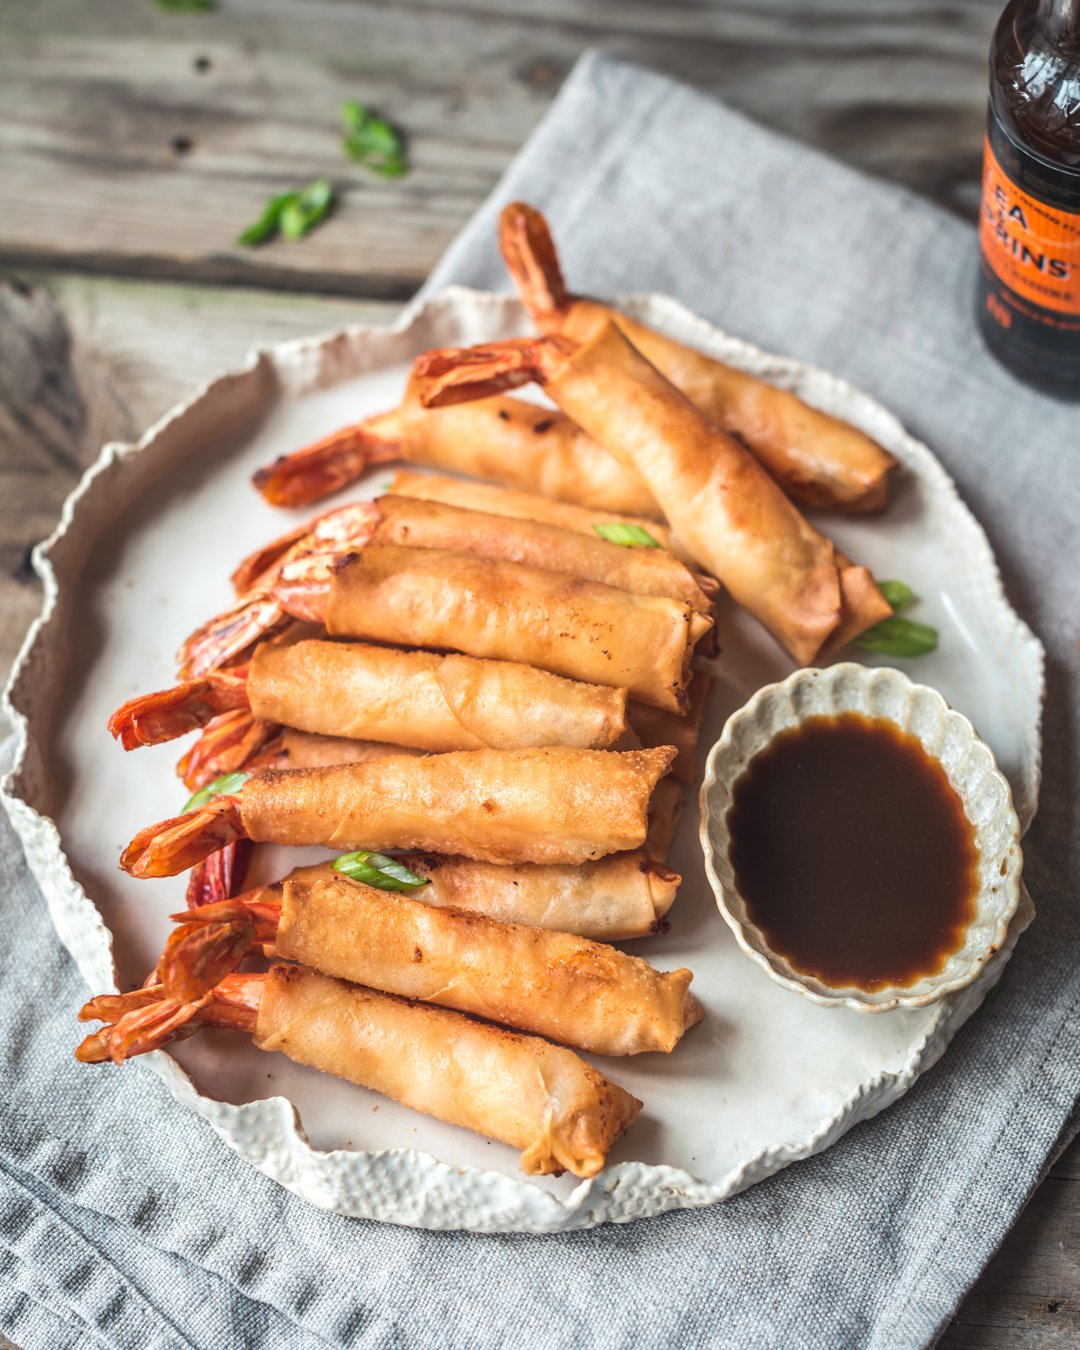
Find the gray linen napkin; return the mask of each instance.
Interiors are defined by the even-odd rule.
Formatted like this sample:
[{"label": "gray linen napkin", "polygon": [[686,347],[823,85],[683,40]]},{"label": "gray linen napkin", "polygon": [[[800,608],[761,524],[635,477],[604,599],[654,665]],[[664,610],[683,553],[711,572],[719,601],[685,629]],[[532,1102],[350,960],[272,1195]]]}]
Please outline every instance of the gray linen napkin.
[{"label": "gray linen napkin", "polygon": [[1080,415],[1020,388],[981,350],[970,316],[975,244],[971,229],[922,202],[767,133],[695,93],[602,56],[585,58],[497,191],[440,265],[430,285],[506,286],[492,239],[497,207],[520,195],[549,211],[571,276],[598,293],[640,288],[669,292],[728,329],[841,373],[879,398],[937,450],[990,534],[1015,604],[1049,645],[1046,771],[1041,813],[1027,843],[1027,879],[1039,911],[992,1001],[968,1024],[942,1062],[901,1102],[818,1157],[795,1166],[722,1206],[599,1231],[544,1238],[420,1233],[321,1214],[240,1163],[204,1124],[175,1107],[157,1080],[135,1068],[91,1071],[71,1061],[84,987],[58,942],[12,836],[0,821],[0,961],[0,1326],[25,1347],[412,1346],[716,1346],[901,1350],[931,1343],[1016,1216],[1065,1130],[1080,1086],[1080,997],[1075,879],[1080,873],[1076,632],[1080,581],[1071,547],[1080,513]]}]

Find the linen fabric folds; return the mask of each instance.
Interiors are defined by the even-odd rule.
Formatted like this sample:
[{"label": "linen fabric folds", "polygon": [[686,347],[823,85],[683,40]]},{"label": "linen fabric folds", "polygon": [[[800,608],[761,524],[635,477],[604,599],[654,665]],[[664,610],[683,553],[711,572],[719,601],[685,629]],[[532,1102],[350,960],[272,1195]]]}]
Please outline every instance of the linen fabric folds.
[{"label": "linen fabric folds", "polygon": [[901,1102],[821,1155],[792,1167],[724,1204],[625,1226],[552,1237],[436,1234],[341,1218],[315,1210],[237,1160],[204,1123],[178,1108],[150,1072],[88,1070],[71,1059],[81,1031],[72,1014],[88,994],[51,929],[45,905],[6,826],[0,844],[0,963],[0,1327],[23,1347],[264,1347],[715,1346],[902,1350],[931,1343],[1016,1217],[1067,1126],[1080,1084],[1077,895],[1080,843],[1075,776],[1080,672],[1073,643],[1080,588],[1074,545],[1080,510],[1076,411],[1026,391],[995,365],[977,339],[971,311],[976,253],[973,229],[907,193],[864,178],[664,79],[596,55],[585,58],[496,191],[438,267],[427,291],[452,283],[507,289],[494,241],[498,207],[519,196],[548,212],[571,281],[601,295],[647,289],[671,294],[726,329],[841,374],[883,402],[938,453],[991,537],[1013,601],[1049,647],[1045,777],[1040,814],[1027,840],[1027,881],[1039,911],[992,999],[962,1031],[943,1060]]}]

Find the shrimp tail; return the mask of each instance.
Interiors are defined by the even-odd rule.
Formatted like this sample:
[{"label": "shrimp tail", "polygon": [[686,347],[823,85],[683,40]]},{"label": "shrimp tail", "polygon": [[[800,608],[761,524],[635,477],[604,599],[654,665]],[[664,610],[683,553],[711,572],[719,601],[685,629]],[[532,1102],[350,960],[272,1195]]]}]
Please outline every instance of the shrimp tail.
[{"label": "shrimp tail", "polygon": [[284,631],[293,621],[276,596],[269,592],[257,592],[248,595],[238,603],[199,628],[185,640],[177,656],[181,676],[186,679],[203,676],[247,652],[256,643]]},{"label": "shrimp tail", "polygon": [[145,828],[138,833],[122,854],[120,866],[131,875],[140,878],[172,876],[192,867],[210,854],[245,835],[238,798],[231,796],[219,796],[200,808]]},{"label": "shrimp tail", "polygon": [[136,697],[123,704],[108,720],[108,731],[129,751],[142,746],[159,744],[176,738],[205,725],[219,713],[248,708],[247,671],[242,669],[228,672],[216,672],[205,677],[184,682],[170,689]]},{"label": "shrimp tail", "polygon": [[123,1062],[128,1058],[158,1049],[169,1043],[188,1037],[204,1025],[254,1032],[265,976],[258,974],[229,974],[225,975],[214,988],[195,1000],[183,1001],[169,997],[162,983],[155,983],[125,995],[107,995],[91,999],[79,1013],[80,1020],[100,1020],[107,1024],[84,1039],[75,1051],[75,1058],[83,1063]]},{"label": "shrimp tail", "polygon": [[281,457],[272,464],[257,471],[252,480],[255,487],[270,504],[283,507],[301,506],[332,494],[360,478],[370,467],[395,461],[401,457],[401,428],[398,413],[394,410],[346,427],[289,455]]},{"label": "shrimp tail", "polygon": [[256,940],[256,923],[242,900],[237,897],[195,910],[191,920],[180,925],[173,931],[159,960],[156,973],[167,997],[181,1003],[193,1003],[204,997],[228,974],[232,973],[252,948]]},{"label": "shrimp tail", "polygon": [[499,246],[505,263],[523,304],[538,327],[543,331],[558,327],[557,319],[571,307],[574,298],[566,288],[554,242],[546,219],[538,210],[520,200],[507,205],[501,213],[499,225]]},{"label": "shrimp tail", "polygon": [[242,886],[251,857],[253,847],[250,840],[245,838],[236,840],[215,851],[191,869],[185,898],[188,909],[196,909],[234,895]]},{"label": "shrimp tail", "polygon": [[417,357],[413,368],[420,400],[423,406],[431,408],[484,398],[500,392],[534,382],[543,384],[575,348],[567,339],[555,337],[513,339],[467,348],[446,348],[430,350]]},{"label": "shrimp tail", "polygon": [[279,732],[278,724],[256,719],[245,706],[214,718],[191,748],[178,763],[177,772],[186,786],[193,792],[222,776],[245,768]]}]

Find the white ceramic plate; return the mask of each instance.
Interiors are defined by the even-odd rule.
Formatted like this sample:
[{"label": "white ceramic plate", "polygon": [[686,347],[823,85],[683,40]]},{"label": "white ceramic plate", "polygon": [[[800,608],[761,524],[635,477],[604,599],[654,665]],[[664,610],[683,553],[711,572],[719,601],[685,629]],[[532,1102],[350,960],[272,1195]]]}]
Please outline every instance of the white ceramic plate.
[{"label": "white ceramic plate", "polygon": [[[393,330],[362,328],[257,353],[245,368],[215,381],[152,428],[137,446],[108,446],[66,505],[60,526],[35,557],[46,588],[45,612],[29,635],[8,692],[20,743],[17,766],[5,785],[6,802],[60,932],[94,992],[139,983],[155,960],[184,890],[183,879],[136,882],[117,871],[117,855],[139,826],[174,813],[185,795],[173,773],[179,745],[124,754],[107,736],[105,718],[124,698],[173,683],[178,640],[230,599],[228,572],[248,550],[287,528],[294,519],[265,505],[247,482],[255,467],[398,399],[411,355],[433,345],[472,343],[528,331],[513,300],[457,289],[412,309]],[[647,1104],[603,1174],[590,1181],[524,1178],[512,1151],[256,1049],[235,1033],[206,1033],[140,1062],[162,1076],[178,1100],[207,1119],[236,1152],[305,1199],[336,1212],[440,1229],[557,1232],[715,1202],[816,1151],[896,1099],[934,1061],[996,980],[1032,910],[1026,898],[1002,950],[973,985],[932,1008],[867,1016],[817,1007],[779,987],[740,953],[712,900],[697,839],[697,812],[689,806],[671,860],[686,878],[668,934],[633,947],[664,969],[689,964],[707,1017],[673,1054],[604,1063],[605,1070]],[[1027,826],[1037,803],[1044,653],[1006,601],[987,541],[934,457],[874,401],[820,371],[770,356],[716,331],[668,299],[637,296],[625,306],[649,323],[788,387],[862,426],[897,455],[905,468],[890,512],[880,520],[829,523],[839,545],[883,577],[903,578],[923,599],[916,616],[941,629],[940,651],[910,667],[974,722],[1010,778],[1020,819]],[[719,619],[724,649],[704,744],[716,739],[725,717],[754,692],[792,670],[786,656],[745,616],[726,609]],[[374,495],[388,475],[383,468],[350,495]],[[268,849],[264,871],[281,875],[290,864]]]}]

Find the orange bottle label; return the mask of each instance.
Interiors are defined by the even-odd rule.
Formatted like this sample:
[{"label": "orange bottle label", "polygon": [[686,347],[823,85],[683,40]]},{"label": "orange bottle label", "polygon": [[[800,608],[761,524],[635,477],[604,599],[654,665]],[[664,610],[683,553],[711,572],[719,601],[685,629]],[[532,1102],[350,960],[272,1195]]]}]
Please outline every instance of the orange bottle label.
[{"label": "orange bottle label", "polygon": [[985,146],[980,225],[980,244],[985,260],[1002,283],[1018,295],[1048,310],[1080,316],[1080,214],[1052,207],[1025,193],[1006,175],[988,139]]}]

